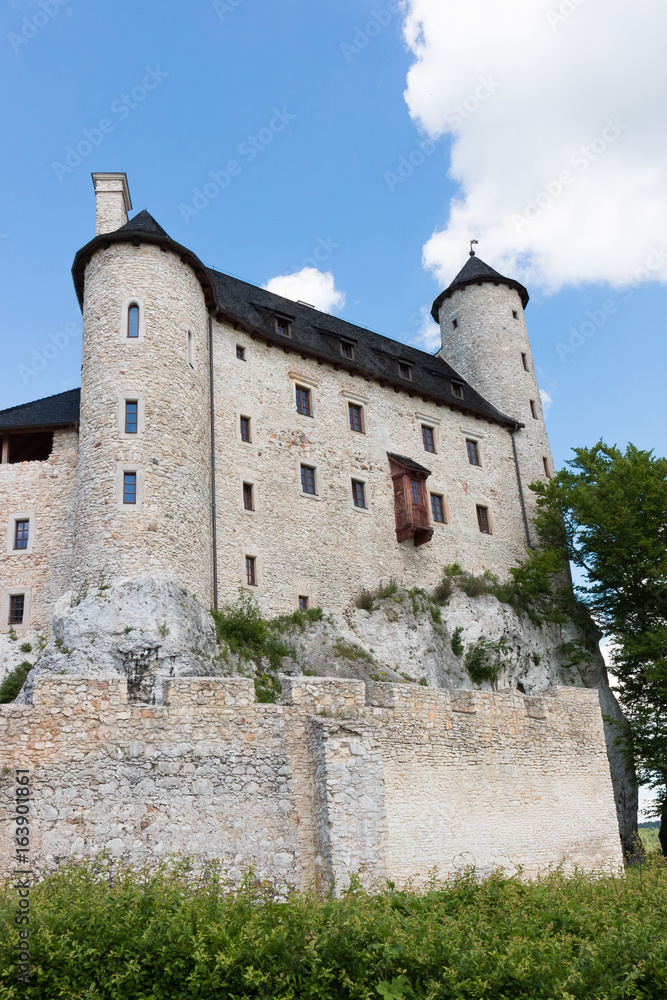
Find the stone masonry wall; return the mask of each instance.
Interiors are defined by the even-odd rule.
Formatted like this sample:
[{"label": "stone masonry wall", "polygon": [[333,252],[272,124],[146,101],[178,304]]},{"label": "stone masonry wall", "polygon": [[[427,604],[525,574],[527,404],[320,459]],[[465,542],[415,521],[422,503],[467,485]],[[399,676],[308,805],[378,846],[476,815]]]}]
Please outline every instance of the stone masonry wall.
[{"label": "stone masonry wall", "polygon": [[344,883],[359,868],[364,878],[424,879],[434,867],[447,874],[473,861],[482,870],[494,865],[536,867],[563,862],[589,869],[620,864],[621,854],[597,692],[557,688],[541,699],[512,693],[453,692],[399,685],[311,677],[284,678],[282,704],[255,704],[252,682],[243,678],[179,678],[165,681],[164,706],[128,704],[124,678],[38,677],[32,705],[0,705],[0,854],[10,865],[13,829],[10,816],[15,766],[32,770],[31,862],[38,867],[103,849],[127,861],[150,863],[173,851],[222,859],[234,878],[252,864],[258,874],[300,886]]},{"label": "stone masonry wall", "polygon": [[[470,571],[492,570],[503,576],[524,555],[526,542],[510,436],[503,427],[380,385],[255,340],[223,323],[214,323],[214,352],[219,585],[221,603],[231,600],[244,580],[245,555],[256,556],[259,573],[256,593],[266,614],[293,610],[301,593],[328,610],[342,610],[363,587],[373,588],[392,577],[408,586],[427,586],[439,579],[443,565],[457,561]],[[387,451],[408,456],[432,470],[426,488],[444,496],[449,518],[446,524],[435,524],[432,541],[416,549],[412,541],[397,543],[392,486]],[[313,417],[296,412],[295,387],[298,383],[312,389]],[[300,480],[300,462],[316,467],[317,497],[303,493]],[[352,502],[351,477],[365,481],[369,510],[361,512]],[[364,406],[365,434],[353,432],[349,427],[348,402]],[[489,506],[494,534],[480,534],[475,505]],[[422,422],[435,427],[437,454],[425,452],[421,434]],[[466,437],[478,440],[483,462],[479,468],[468,463]],[[242,482],[253,483],[256,510],[243,509]],[[252,443],[240,441],[239,416],[251,417]],[[245,348],[245,360],[236,358],[236,344]]]},{"label": "stone masonry wall", "polygon": [[[30,592],[30,618],[16,632],[49,632],[54,602],[70,587],[71,553],[78,438],[76,430],[55,430],[52,454],[44,461],[0,465],[0,595],[4,598],[10,589],[25,589]],[[13,549],[14,540],[11,536],[13,515],[27,514],[30,520],[31,548],[25,551]],[[3,613],[0,623],[0,632],[8,632],[7,619]]]}]

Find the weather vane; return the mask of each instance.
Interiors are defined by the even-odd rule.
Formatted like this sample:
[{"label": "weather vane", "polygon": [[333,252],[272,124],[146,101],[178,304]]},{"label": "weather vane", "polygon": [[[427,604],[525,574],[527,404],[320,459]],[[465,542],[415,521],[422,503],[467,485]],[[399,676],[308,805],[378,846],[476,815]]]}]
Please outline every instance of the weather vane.
[{"label": "weather vane", "polygon": [[470,242],[470,250],[469,254],[470,258],[475,256],[475,252],[472,245],[476,245],[480,242],[476,239],[472,239]]}]

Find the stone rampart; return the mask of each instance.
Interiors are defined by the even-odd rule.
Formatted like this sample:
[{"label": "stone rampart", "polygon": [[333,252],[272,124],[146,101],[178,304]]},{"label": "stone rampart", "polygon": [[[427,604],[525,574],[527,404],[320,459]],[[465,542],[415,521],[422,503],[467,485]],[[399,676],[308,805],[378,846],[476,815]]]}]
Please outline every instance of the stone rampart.
[{"label": "stone rampart", "polygon": [[284,678],[282,704],[257,704],[251,679],[178,677],[164,682],[164,705],[128,703],[125,678],[41,677],[36,680],[33,704],[0,706],[0,761],[2,792],[0,851],[6,869],[14,855],[11,815],[15,768],[30,768],[32,778],[31,864],[46,867],[66,857],[107,849],[114,857],[148,863],[175,852],[222,859],[234,878],[250,865],[261,875],[303,887],[332,880],[344,885],[351,871],[361,870],[367,880],[386,876],[401,884],[413,876],[422,881],[434,868],[445,874],[472,862],[484,870],[496,865],[533,871],[557,862],[592,869],[622,862],[619,837],[597,691],[556,687],[537,699],[510,692],[458,691],[318,677]]}]

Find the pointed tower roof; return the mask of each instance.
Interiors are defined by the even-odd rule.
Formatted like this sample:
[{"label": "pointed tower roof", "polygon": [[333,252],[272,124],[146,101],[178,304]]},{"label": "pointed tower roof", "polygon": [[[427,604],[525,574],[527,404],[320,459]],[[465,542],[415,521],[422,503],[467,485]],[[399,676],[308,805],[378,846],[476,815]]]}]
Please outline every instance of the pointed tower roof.
[{"label": "pointed tower roof", "polygon": [[488,265],[471,251],[469,259],[450,284],[435,300],[432,307],[431,313],[435,321],[439,323],[439,310],[442,302],[452,294],[457,289],[468,285],[489,282],[495,284],[504,284],[517,290],[520,296],[524,310],[529,300],[529,296],[525,287],[515,280],[504,276]]}]

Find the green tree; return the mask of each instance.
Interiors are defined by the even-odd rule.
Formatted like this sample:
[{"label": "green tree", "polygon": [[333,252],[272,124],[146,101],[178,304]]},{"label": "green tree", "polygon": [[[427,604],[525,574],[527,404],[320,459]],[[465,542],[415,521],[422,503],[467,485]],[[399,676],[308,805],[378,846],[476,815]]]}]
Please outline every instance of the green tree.
[{"label": "green tree", "polygon": [[531,488],[537,495],[538,512],[536,523],[545,550],[554,560],[562,556],[584,571],[586,581],[575,589],[578,597],[588,608],[595,622],[613,642],[613,671],[618,680],[619,699],[629,723],[628,731],[618,734],[626,753],[633,756],[639,780],[657,791],[658,811],[661,818],[660,841],[663,853],[667,857],[667,460],[629,444],[625,453],[600,441],[594,447],[574,449],[575,457],[547,483],[532,484]]}]

